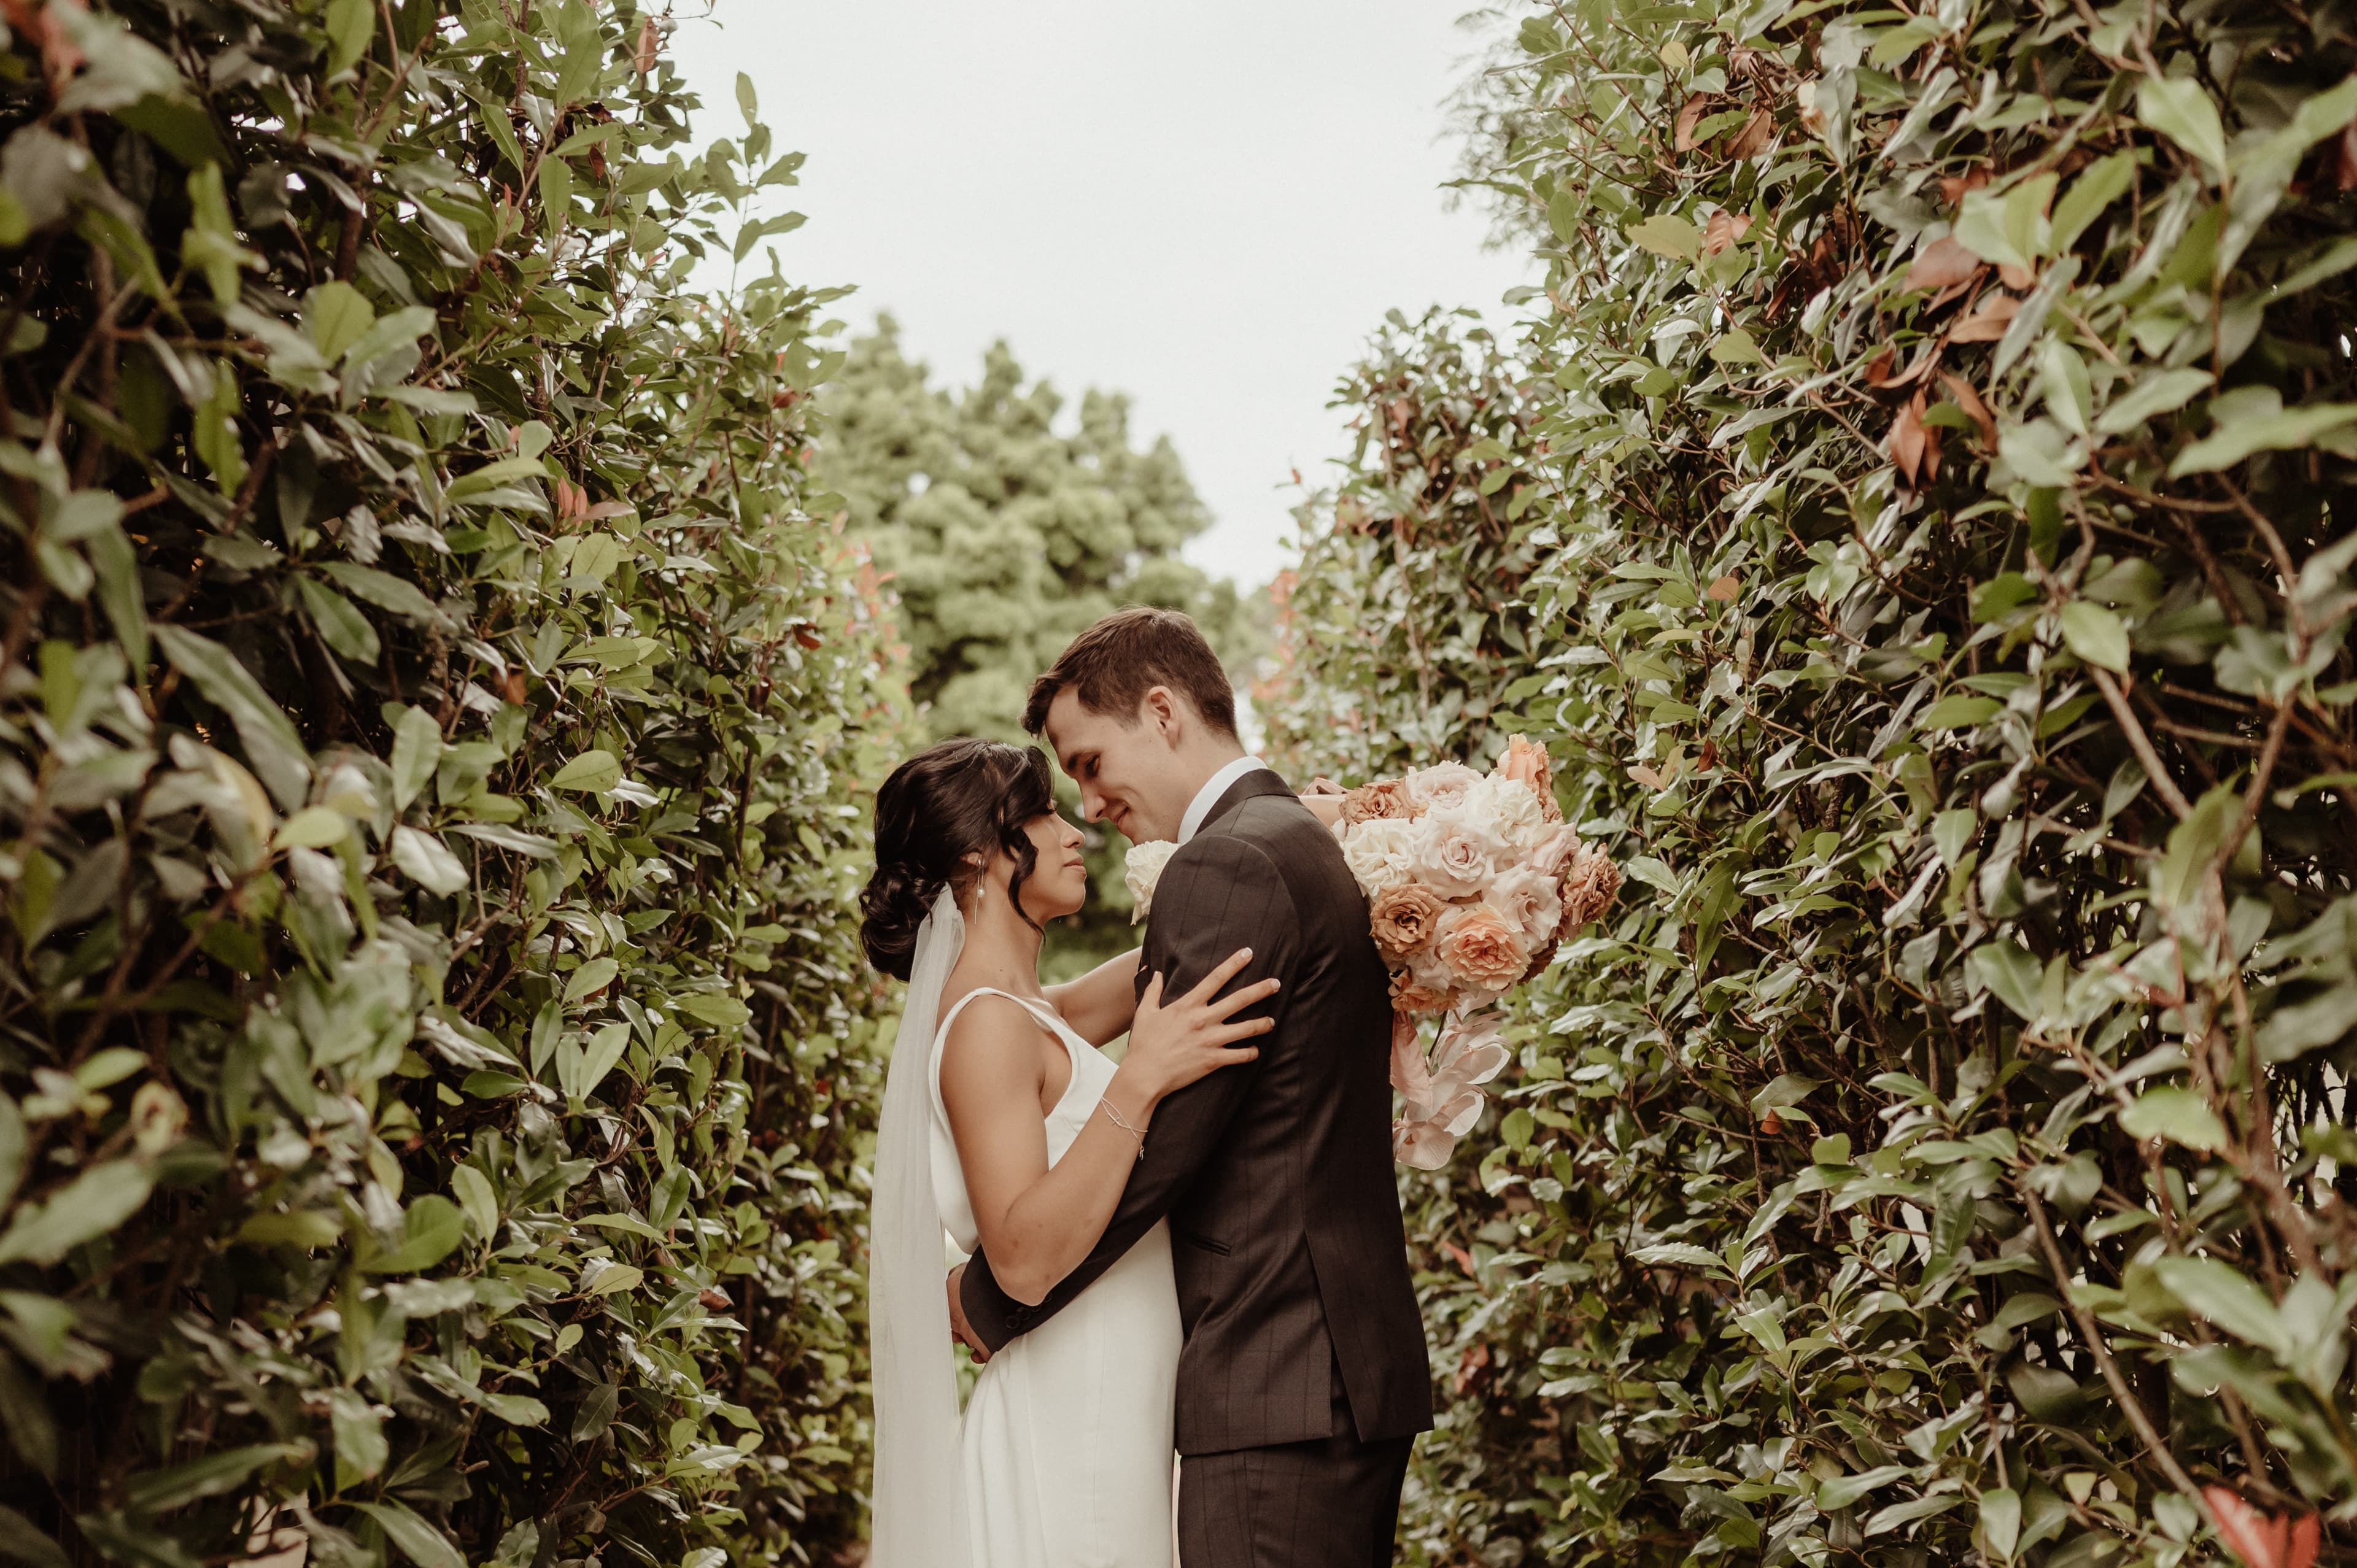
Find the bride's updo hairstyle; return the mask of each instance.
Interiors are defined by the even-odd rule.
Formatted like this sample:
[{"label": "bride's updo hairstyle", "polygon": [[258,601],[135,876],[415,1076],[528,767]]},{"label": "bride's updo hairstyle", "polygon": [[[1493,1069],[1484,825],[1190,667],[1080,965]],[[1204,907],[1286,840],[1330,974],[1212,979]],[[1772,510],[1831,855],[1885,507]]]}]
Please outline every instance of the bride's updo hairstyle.
[{"label": "bride's updo hairstyle", "polygon": [[1019,898],[1023,884],[1036,867],[1036,853],[1026,828],[1056,808],[1046,755],[1034,748],[978,738],[955,738],[940,743],[898,766],[877,791],[875,825],[876,869],[862,894],[861,942],[877,970],[905,981],[909,975],[920,927],[945,886],[963,894],[979,875],[970,856],[986,862],[995,851],[1004,851],[1016,863],[1008,888],[1016,910],[1030,922]]}]

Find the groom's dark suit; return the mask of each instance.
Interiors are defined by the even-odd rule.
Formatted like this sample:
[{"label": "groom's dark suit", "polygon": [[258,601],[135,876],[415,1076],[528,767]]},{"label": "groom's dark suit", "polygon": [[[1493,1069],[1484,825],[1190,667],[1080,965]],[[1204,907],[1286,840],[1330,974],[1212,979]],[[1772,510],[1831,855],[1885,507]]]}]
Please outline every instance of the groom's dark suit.
[{"label": "groom's dark suit", "polygon": [[1180,1553],[1188,1568],[1361,1568],[1387,1563],[1410,1439],[1432,1424],[1427,1356],[1408,1270],[1390,1148],[1389,1006],[1386,970],[1370,937],[1367,905],[1332,836],[1275,773],[1261,769],[1237,781],[1167,865],[1156,891],[1139,979],[1160,972],[1168,997],[1180,994],[1241,946],[1255,954],[1238,983],[1274,974],[1284,982],[1278,995],[1241,1015],[1274,1015],[1257,1062],[1220,1070],[1160,1103],[1121,1204],[1094,1251],[1035,1308],[1006,1296],[977,1253],[963,1279],[962,1302],[973,1329],[994,1350],[1054,1316],[1161,1219],[1169,1219],[1185,1340],[1178,1374],[1176,1447],[1186,1456],[1180,1488]]}]

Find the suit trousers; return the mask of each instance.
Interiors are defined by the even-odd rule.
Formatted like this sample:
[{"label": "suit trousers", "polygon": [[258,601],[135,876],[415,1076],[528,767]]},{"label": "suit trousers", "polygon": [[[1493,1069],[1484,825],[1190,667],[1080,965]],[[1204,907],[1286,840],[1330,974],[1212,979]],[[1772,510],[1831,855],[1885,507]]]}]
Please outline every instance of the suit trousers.
[{"label": "suit trousers", "polygon": [[1338,1435],[1303,1442],[1182,1457],[1177,1512],[1180,1568],[1389,1568],[1393,1563],[1398,1509],[1413,1442],[1407,1437],[1368,1443],[1357,1438],[1337,1367],[1333,1394]]}]

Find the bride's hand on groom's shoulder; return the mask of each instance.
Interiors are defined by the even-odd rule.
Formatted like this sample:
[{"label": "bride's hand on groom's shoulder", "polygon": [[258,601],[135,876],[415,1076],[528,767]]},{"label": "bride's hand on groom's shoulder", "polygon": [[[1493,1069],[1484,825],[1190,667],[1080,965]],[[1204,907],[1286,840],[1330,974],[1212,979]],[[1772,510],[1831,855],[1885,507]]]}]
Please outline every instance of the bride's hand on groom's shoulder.
[{"label": "bride's hand on groom's shoulder", "polygon": [[1228,1066],[1252,1062],[1260,1055],[1258,1047],[1241,1044],[1273,1028],[1274,1019],[1264,1017],[1232,1021],[1233,1015],[1266,999],[1279,989],[1280,982],[1273,976],[1244,985],[1223,996],[1219,991],[1243,971],[1253,956],[1250,949],[1240,949],[1184,995],[1167,1002],[1163,998],[1163,976],[1153,974],[1141,995],[1131,1030],[1131,1043],[1116,1079],[1125,1077],[1146,1100],[1140,1109],[1148,1111],[1164,1097]]}]

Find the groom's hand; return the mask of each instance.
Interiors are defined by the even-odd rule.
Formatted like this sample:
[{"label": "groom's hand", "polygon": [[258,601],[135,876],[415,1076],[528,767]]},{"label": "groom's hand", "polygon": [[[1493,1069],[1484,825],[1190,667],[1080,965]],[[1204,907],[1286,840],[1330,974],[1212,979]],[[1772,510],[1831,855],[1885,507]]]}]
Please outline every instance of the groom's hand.
[{"label": "groom's hand", "polygon": [[964,1344],[975,1364],[986,1363],[991,1358],[990,1351],[972,1328],[963,1311],[961,1295],[961,1286],[966,1265],[962,1263],[952,1270],[947,1278],[948,1306],[953,1344]]}]

